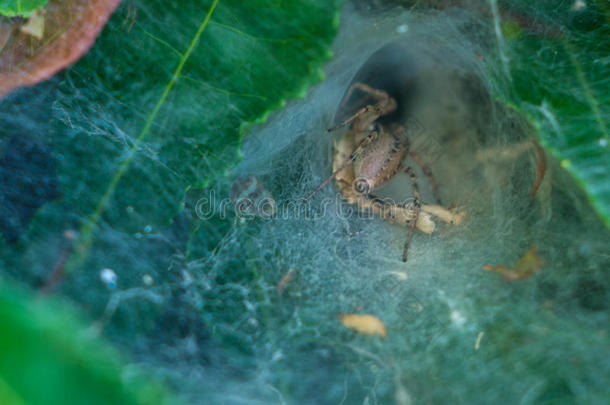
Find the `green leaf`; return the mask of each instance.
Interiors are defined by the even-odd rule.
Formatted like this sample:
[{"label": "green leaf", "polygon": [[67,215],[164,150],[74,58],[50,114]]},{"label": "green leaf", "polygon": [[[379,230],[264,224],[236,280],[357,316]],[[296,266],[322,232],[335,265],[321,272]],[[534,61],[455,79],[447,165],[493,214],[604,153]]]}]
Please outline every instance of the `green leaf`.
[{"label": "green leaf", "polygon": [[111,20],[92,51],[67,73],[65,82],[61,85],[55,106],[52,140],[64,196],[62,208],[86,221],[82,233],[85,254],[96,226],[103,223],[134,233],[167,224],[181,207],[185,191],[192,186],[203,186],[225,174],[240,158],[239,147],[245,127],[254,122],[262,122],[269,112],[283,105],[287,99],[303,96],[307,88],[322,78],[320,66],[330,55],[329,47],[337,29],[338,0],[318,1],[202,1],[174,2],[157,0],[125,2]]},{"label": "green leaf", "polygon": [[34,11],[45,6],[49,0],[0,0],[0,14],[8,17],[21,16],[27,17]]},{"label": "green leaf", "polygon": [[16,286],[0,280],[0,320],[3,329],[0,335],[0,403],[5,404],[94,404],[145,404],[176,403],[160,384],[143,381],[142,377],[132,378],[122,381],[121,376],[124,368],[117,354],[97,338],[91,329],[87,330],[79,323],[71,309],[52,300],[34,297],[23,292]]},{"label": "green leaf", "polygon": [[554,2],[537,2],[531,6],[517,2],[510,4],[509,16],[503,26],[505,37],[499,48],[505,54],[499,58],[496,84],[499,95],[527,116],[538,130],[541,143],[560,160],[562,167],[572,174],[586,192],[592,205],[606,224],[610,227],[610,135],[608,131],[608,118],[610,114],[610,70],[609,66],[610,32],[607,10],[601,10],[603,2],[583,4],[577,8],[570,8],[568,4],[558,8]]}]

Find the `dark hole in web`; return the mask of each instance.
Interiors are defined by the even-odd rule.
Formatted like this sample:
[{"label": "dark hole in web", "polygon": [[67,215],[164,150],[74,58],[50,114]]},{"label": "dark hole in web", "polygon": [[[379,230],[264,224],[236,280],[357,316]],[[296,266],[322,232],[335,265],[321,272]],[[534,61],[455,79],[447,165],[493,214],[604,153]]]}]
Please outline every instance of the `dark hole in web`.
[{"label": "dark hole in web", "polygon": [[[396,43],[391,43],[383,47],[368,58],[353,79],[349,86],[359,81],[376,89],[383,90],[396,100],[398,108],[392,113],[379,118],[377,122],[381,124],[404,121],[418,89],[416,78],[417,74],[412,58],[403,45]],[[343,108],[337,112],[336,123],[340,121],[364,106],[376,102],[373,98],[360,91],[355,91]]]}]

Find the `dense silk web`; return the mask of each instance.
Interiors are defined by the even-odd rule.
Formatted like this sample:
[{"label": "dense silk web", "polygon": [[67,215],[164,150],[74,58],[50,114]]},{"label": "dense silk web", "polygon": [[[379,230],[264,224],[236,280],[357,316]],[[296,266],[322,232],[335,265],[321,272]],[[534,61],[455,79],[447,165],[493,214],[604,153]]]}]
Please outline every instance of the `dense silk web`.
[{"label": "dense silk web", "polygon": [[[182,92],[172,92],[153,127],[160,129],[139,143],[127,174],[132,180],[121,179],[111,207],[101,215],[95,230],[95,245],[80,271],[69,274],[57,290],[79,303],[93,320],[91,330],[104,335],[135,359],[126,376],[141,366],[152,369],[190,403],[222,404],[555,403],[602,403],[607,400],[610,350],[607,333],[610,284],[609,235],[576,181],[547,149],[545,175],[532,199],[531,195],[542,166],[534,140],[539,140],[533,123],[502,101],[515,91],[522,72],[509,63],[517,52],[505,37],[511,33],[494,0],[463,9],[371,11],[355,5],[377,1],[354,1],[344,6],[339,33],[324,80],[244,133],[241,163],[224,173],[233,163],[235,145],[223,145],[222,127],[241,122],[252,113],[233,104],[240,97],[256,99],[258,95],[223,91],[184,75],[175,84]],[[404,124],[412,147],[430,168],[438,182],[443,205],[468,213],[462,225],[449,225],[438,219],[432,235],[416,232],[410,244],[408,263],[401,262],[402,248],[409,230],[345,203],[333,181],[305,204],[302,200],[331,174],[333,143],[345,130],[326,131],[367,101],[360,93],[340,108],[346,91],[355,80],[389,92],[398,102],[398,111],[379,122]],[[108,165],[103,148],[119,144],[128,156],[140,129],[129,108],[117,94],[75,86],[90,79],[73,70],[62,77],[50,122],[69,129],[69,136],[59,141],[51,130],[51,142],[68,144],[83,167],[102,168]],[[69,231],[60,238],[32,226],[22,250],[20,267],[1,262],[15,277],[42,286],[59,253],[69,250],[74,234],[87,219],[63,206],[89,199],[84,179],[74,176],[56,214],[46,204],[40,211]],[[510,283],[483,266],[512,268],[534,246],[544,265],[528,277]],[[373,314],[388,330],[385,338],[360,334],[341,325],[340,314]],[[412,197],[411,183],[403,173],[378,193],[400,202]],[[562,117],[543,100],[529,111],[549,128]],[[170,219],[186,184],[197,184],[187,190],[183,209],[164,229],[165,220],[153,217],[154,207],[166,207]],[[435,204],[429,180],[412,160],[424,204]],[[222,116],[224,105],[231,110],[230,118],[206,115],[206,124],[220,132],[192,135],[208,109]],[[142,87],[136,76],[129,84],[153,104],[159,95]],[[187,136],[165,137],[177,115]],[[552,95],[572,94],[576,90],[568,80],[561,87],[545,89]],[[570,138],[564,131],[581,129],[560,126],[544,136]],[[236,212],[240,196],[252,199],[252,205],[242,205],[247,215]],[[17,109],[14,117],[1,116],[11,125],[29,112]],[[592,89],[607,87],[608,75],[600,82],[587,82]],[[102,90],[106,84],[96,75],[90,82]],[[584,118],[589,118],[588,100],[582,100]],[[32,134],[41,127],[31,114]],[[101,178],[97,189],[105,190],[109,179]],[[142,75],[162,66],[151,62]],[[574,69],[567,58],[558,69]],[[285,40],[248,37],[252,42]],[[49,116],[40,117],[46,133]],[[607,70],[608,56],[598,62]],[[60,167],[65,156],[54,157]],[[93,144],[101,153],[90,154]]]},{"label": "dense silk web", "polygon": [[[274,215],[240,218],[227,203],[229,184],[220,183],[198,195],[211,219],[226,214],[232,224],[209,257],[190,262],[192,276],[208,288],[201,299],[222,301],[224,316],[210,315],[213,327],[240,341],[251,351],[247,362],[257,376],[245,385],[269,400],[303,403],[379,403],[443,402],[448,398],[485,402],[504,401],[529,403],[559,395],[569,399],[583,385],[593,387],[582,400],[599,400],[608,366],[600,360],[610,350],[600,327],[608,285],[607,234],[569,176],[550,155],[544,180],[533,199],[529,197],[539,168],[534,129],[526,119],[494,97],[506,83],[490,82],[488,77],[502,74],[507,51],[489,16],[452,11],[427,15],[404,13],[363,17],[348,10],[324,82],[314,87],[304,99],[291,102],[248,135],[243,146],[243,162],[232,172],[232,179],[254,177],[266,195],[272,195],[278,207]],[[408,264],[401,263],[401,248],[408,231],[346,205],[332,182],[305,206],[299,203],[331,173],[332,139],[342,135],[325,131],[347,114],[339,109],[344,94],[354,80],[365,80],[399,96],[401,113],[393,118],[407,124],[412,146],[431,167],[439,183],[443,203],[467,211],[468,221],[457,227],[438,222],[433,235],[415,234]],[[482,269],[486,264],[512,266],[534,245],[545,265],[531,277],[511,284]],[[381,319],[389,330],[386,340],[360,336],[343,328],[336,316],[342,313],[369,313]],[[399,176],[382,191],[383,196],[401,200],[413,196],[406,176]],[[425,175],[417,171],[424,204],[434,202]],[[246,273],[233,274],[232,262],[245,255]],[[575,369],[563,357],[578,358],[588,366]],[[278,298],[277,286],[290,271],[290,278]],[[240,398],[235,403],[257,401]],[[213,191],[215,199],[205,200]]]}]

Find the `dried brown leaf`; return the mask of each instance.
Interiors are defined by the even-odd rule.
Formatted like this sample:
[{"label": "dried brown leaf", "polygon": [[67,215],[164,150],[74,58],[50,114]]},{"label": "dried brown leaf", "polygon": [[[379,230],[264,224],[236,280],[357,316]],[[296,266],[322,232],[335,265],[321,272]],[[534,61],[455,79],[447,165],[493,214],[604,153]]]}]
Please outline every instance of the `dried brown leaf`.
[{"label": "dried brown leaf", "polygon": [[27,27],[28,21],[21,18],[12,18],[0,17],[0,97],[21,86],[32,85],[49,77],[78,60],[89,49],[115,9],[120,4],[120,0],[50,0],[44,11],[44,29],[41,39],[29,34]]}]

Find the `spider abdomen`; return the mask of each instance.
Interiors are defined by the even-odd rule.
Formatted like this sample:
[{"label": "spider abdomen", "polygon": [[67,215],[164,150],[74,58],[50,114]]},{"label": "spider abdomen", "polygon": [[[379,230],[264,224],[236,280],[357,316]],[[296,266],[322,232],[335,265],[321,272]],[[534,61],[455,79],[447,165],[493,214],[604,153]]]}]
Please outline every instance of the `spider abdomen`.
[{"label": "spider abdomen", "polygon": [[383,186],[396,174],[405,155],[408,149],[406,138],[401,134],[395,136],[387,133],[382,132],[356,160],[354,164],[355,176],[355,181],[354,185],[357,191],[364,194]]}]

